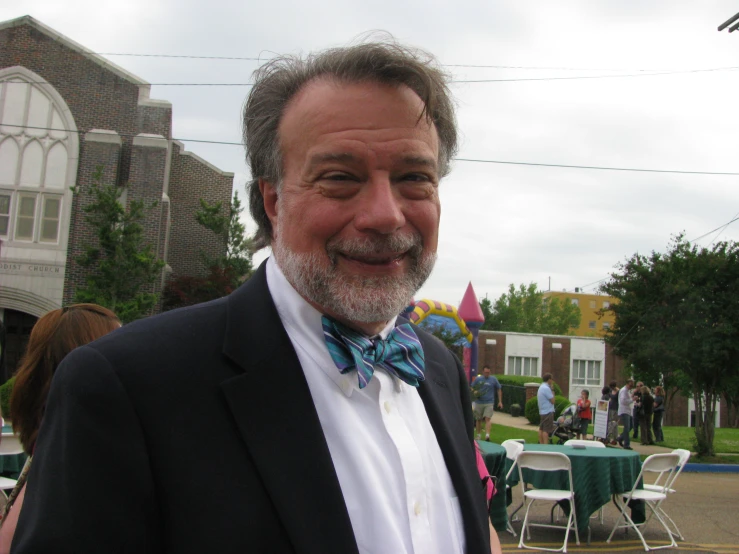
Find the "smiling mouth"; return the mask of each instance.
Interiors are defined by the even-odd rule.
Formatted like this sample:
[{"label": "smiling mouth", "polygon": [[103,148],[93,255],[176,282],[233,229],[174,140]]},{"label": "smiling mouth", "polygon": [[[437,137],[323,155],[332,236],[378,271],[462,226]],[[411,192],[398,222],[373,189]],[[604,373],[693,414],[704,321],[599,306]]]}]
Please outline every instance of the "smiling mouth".
[{"label": "smiling mouth", "polygon": [[367,255],[353,256],[346,254],[340,254],[341,257],[353,262],[356,262],[369,265],[388,265],[399,262],[406,256],[405,252],[399,254],[379,255]]}]

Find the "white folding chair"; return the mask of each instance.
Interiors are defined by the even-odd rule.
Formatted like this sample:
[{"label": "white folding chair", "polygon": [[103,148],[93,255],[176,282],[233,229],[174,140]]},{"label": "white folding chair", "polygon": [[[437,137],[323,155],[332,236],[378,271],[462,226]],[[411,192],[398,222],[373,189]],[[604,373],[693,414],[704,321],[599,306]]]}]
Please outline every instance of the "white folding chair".
[{"label": "white folding chair", "polygon": [[566,446],[583,446],[587,448],[606,448],[605,444],[597,441],[591,440],[574,439],[570,439],[563,444]]},{"label": "white folding chair", "polygon": [[[525,451],[518,456],[517,463],[519,470],[519,477],[523,492],[526,509],[523,526],[518,547],[536,550],[543,550],[555,552],[567,552],[567,545],[570,530],[574,527],[577,545],[580,545],[574,499],[575,497],[570,460],[565,454],[558,452],[549,452]],[[529,523],[529,510],[536,500],[543,500],[549,502],[555,502],[568,501],[570,508],[567,526],[548,524],[537,524]],[[551,489],[527,489],[524,470],[533,471],[567,471],[569,487],[565,490]],[[561,529],[565,530],[563,546],[557,549],[530,546],[524,543],[524,534],[530,542],[530,528],[537,527]]]},{"label": "white folding chair", "polygon": [[[673,473],[670,482],[666,481],[667,477],[666,472],[659,475],[653,484],[644,484],[644,489],[659,492],[664,489],[668,494],[672,494],[676,492],[674,485],[681,472],[689,460],[691,455],[690,451],[683,449],[676,449],[671,453],[679,455],[679,462],[677,467]],[[667,520],[670,525],[672,534],[678,537],[681,541],[685,540],[676,524],[664,510],[662,507],[662,501],[655,506],[655,511],[657,511]]]},{"label": "white folding chair", "polygon": [[[625,495],[616,495],[615,501],[620,510],[620,514],[607,540],[609,544],[617,528],[633,528],[637,533],[646,551],[673,547],[677,546],[672,532],[666,523],[659,511],[655,509],[667,496],[667,483],[672,483],[672,476],[675,471],[680,459],[678,454],[671,453],[667,454],[655,454],[648,457],[645,461],[631,491]],[[629,503],[633,500],[642,500],[652,513],[660,522],[669,536],[671,543],[667,545],[653,546],[648,545],[639,527],[645,525],[651,519],[651,515],[643,524],[636,524],[627,512]],[[665,477],[660,491],[638,488],[646,473],[663,473]],[[620,526],[621,520],[625,520],[625,524]]]},{"label": "white folding chair", "polygon": [[[24,451],[23,447],[18,436],[12,433],[2,433],[2,437],[0,440],[0,455],[13,455],[22,454]],[[16,480],[4,477],[0,477],[0,490],[12,490],[15,486],[17,482]]]},{"label": "white folding chair", "polygon": [[[511,475],[516,467],[516,462],[519,455],[524,450],[524,445],[516,439],[508,439],[501,444],[506,449],[506,458],[512,462],[512,464],[506,475],[506,497],[511,489],[510,483],[509,485]],[[516,538],[517,535],[511,524],[511,515],[507,513],[507,521],[506,530]],[[520,505],[513,513],[515,514],[520,508]]]}]

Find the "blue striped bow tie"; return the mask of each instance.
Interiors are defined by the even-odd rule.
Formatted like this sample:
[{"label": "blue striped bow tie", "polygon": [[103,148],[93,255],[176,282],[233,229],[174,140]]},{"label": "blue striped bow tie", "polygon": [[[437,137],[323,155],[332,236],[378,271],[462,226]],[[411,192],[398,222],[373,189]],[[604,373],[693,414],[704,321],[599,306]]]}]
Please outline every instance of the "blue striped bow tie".
[{"label": "blue striped bow tie", "polygon": [[400,325],[391,331],[386,339],[370,338],[326,316],[322,316],[322,326],[327,347],[335,364],[342,374],[346,374],[353,369],[357,368],[359,389],[365,388],[372,377],[375,365],[381,366],[389,373],[399,378],[410,385],[416,387],[424,380],[424,353],[416,334],[408,323]]}]

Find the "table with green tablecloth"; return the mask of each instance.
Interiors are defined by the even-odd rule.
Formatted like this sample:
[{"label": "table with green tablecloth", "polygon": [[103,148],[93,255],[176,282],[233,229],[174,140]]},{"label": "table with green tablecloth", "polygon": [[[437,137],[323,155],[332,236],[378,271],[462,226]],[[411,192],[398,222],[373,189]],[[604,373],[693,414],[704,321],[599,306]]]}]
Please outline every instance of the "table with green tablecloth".
[{"label": "table with green tablecloth", "polygon": [[497,531],[505,531],[507,518],[506,479],[506,451],[502,446],[492,443],[480,440],[479,444],[488,473],[497,478],[497,482],[496,487],[498,492],[492,499],[489,510],[489,514],[491,522]]},{"label": "table with green tablecloth", "polygon": [[[590,516],[610,501],[612,494],[627,493],[632,489],[641,469],[641,462],[638,452],[613,448],[593,448],[576,449],[571,446],[553,445],[525,444],[524,451],[560,452],[567,455],[571,462],[578,530],[584,531],[588,528]],[[541,471],[525,470],[528,482],[536,488],[568,489],[568,478],[565,471]],[[644,521],[645,515],[643,503],[632,505],[632,518],[636,522]],[[512,487],[520,480],[517,469],[512,475],[509,483]]]}]

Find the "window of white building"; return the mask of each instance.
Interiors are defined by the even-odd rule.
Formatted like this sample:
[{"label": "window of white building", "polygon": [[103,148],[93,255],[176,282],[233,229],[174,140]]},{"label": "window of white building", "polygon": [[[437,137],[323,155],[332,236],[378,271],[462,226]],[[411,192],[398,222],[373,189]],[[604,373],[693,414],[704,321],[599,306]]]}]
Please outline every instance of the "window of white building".
[{"label": "window of white building", "polygon": [[573,360],[572,367],[572,383],[578,385],[599,385],[601,382],[600,378],[601,372],[601,361],[587,360]]},{"label": "window of white building", "polygon": [[11,244],[16,241],[22,243],[43,243],[48,246],[60,244],[60,228],[63,210],[63,199],[68,192],[67,176],[69,165],[76,158],[77,138],[72,136],[57,104],[52,98],[55,94],[48,91],[49,87],[30,75],[26,76],[22,68],[10,68],[16,72],[0,78],[0,236]]},{"label": "window of white building", "polygon": [[511,375],[538,376],[538,358],[532,357],[508,356],[508,374]]}]

